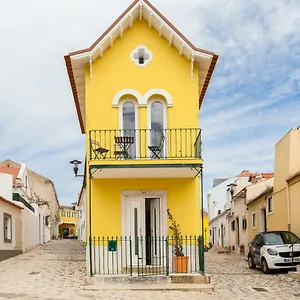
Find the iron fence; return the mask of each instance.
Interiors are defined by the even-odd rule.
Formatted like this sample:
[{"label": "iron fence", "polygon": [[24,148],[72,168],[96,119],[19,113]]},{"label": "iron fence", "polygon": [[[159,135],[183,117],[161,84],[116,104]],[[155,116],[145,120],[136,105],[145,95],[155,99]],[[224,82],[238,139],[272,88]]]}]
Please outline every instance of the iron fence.
[{"label": "iron fence", "polygon": [[89,132],[90,152],[90,160],[112,160],[123,159],[127,160],[132,159],[181,159],[185,158],[194,159],[201,158],[201,129],[197,128],[182,128],[178,129],[143,129],[109,130],[92,130]]},{"label": "iron fence", "polygon": [[[92,254],[90,259],[92,274],[107,275],[122,274],[142,276],[155,275],[168,275],[174,273],[204,273],[204,241],[201,236],[192,235],[188,236],[181,236],[179,239],[172,236],[160,236],[138,237],[134,238],[130,237],[96,237],[90,238]],[[178,251],[180,248],[180,254]]]}]

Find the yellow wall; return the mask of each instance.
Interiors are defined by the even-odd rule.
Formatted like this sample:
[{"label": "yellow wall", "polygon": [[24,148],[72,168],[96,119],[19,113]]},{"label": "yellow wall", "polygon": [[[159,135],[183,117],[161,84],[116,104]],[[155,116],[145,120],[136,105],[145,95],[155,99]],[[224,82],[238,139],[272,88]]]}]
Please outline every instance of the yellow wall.
[{"label": "yellow wall", "polygon": [[[247,205],[247,235],[248,243],[249,243],[253,240],[254,236],[260,232],[261,230],[261,225],[262,221],[261,218],[261,207],[262,205],[266,205],[266,200],[265,195],[262,195],[262,196]],[[252,217],[255,212],[256,216],[256,226],[254,229],[252,226]],[[269,230],[273,230],[270,228],[269,221],[269,217],[267,214],[267,229]]]},{"label": "yellow wall", "polygon": [[291,216],[291,231],[295,233],[299,238],[300,236],[300,214],[299,216],[300,208],[300,176],[297,177],[299,178],[296,178],[290,182],[289,187],[290,204]]},{"label": "yellow wall", "polygon": [[[157,31],[149,28],[146,22],[143,20],[134,22],[134,27],[125,31],[123,38],[116,41],[112,48],[104,52],[103,58],[98,58],[93,64],[93,78],[91,83],[90,80],[89,65],[86,66],[86,132],[92,129],[118,129],[118,109],[112,107],[112,101],[114,96],[120,91],[124,89],[133,89],[137,91],[142,95],[152,89],[164,89],[173,97],[173,107],[168,108],[168,128],[198,128],[198,106],[199,104],[197,67],[195,63],[194,74],[194,80],[191,79],[191,73],[190,62],[182,56],[180,56],[178,50],[169,46],[168,41],[159,37]],[[146,67],[140,68],[130,59],[130,53],[139,45],[145,45],[152,53],[153,59]],[[139,128],[147,128],[147,108],[139,108]]]},{"label": "yellow wall", "polygon": [[200,234],[200,193],[199,180],[191,179],[115,179],[102,180],[102,179],[92,180],[92,236],[112,236],[121,235],[121,197],[120,195],[122,190],[167,190],[167,205],[176,221],[181,226],[182,234]]},{"label": "yellow wall", "polygon": [[[77,212],[73,210],[64,209],[63,211],[64,211],[65,212],[65,216],[62,216],[61,211],[62,213],[62,210],[59,210],[59,221],[62,223],[66,222],[70,222],[77,223]],[[69,211],[70,215],[70,217],[67,217]],[[73,212],[75,215],[75,217],[73,217]]]}]

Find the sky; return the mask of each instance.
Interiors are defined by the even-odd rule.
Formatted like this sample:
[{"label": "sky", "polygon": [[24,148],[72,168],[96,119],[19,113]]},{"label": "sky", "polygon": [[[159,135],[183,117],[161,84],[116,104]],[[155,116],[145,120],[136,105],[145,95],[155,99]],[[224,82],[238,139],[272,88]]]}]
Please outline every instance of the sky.
[{"label": "sky", "polygon": [[[198,47],[217,53],[220,57],[199,115],[200,125],[203,131],[204,182],[205,192],[212,184],[212,179],[236,175],[245,169],[255,172],[272,172],[274,168],[274,156],[275,144],[293,127],[300,126],[300,0],[294,0],[208,0],[152,0],[153,4],[183,33]],[[0,145],[0,160],[11,159],[17,162],[25,161],[28,168],[54,181],[61,204],[75,202],[82,183],[82,178],[75,178],[69,161],[73,159],[85,160],[85,137],[81,134],[63,57],[67,53],[90,46],[130,4],[132,0],[63,0],[42,1],[38,0],[13,0],[1,2],[0,19],[1,56],[0,89]]]}]

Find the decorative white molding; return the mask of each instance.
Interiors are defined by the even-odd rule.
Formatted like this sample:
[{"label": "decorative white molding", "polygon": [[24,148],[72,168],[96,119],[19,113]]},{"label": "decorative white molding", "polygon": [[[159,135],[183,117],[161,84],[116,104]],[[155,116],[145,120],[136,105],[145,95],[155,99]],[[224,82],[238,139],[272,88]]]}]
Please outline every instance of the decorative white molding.
[{"label": "decorative white molding", "polygon": [[141,21],[143,17],[143,6],[141,2],[140,4],[140,16],[139,17]]},{"label": "decorative white molding", "polygon": [[116,94],[113,99],[112,104],[113,107],[118,107],[119,105],[119,101],[122,97],[126,95],[130,95],[134,96],[137,100],[137,101],[140,105],[141,100],[143,97],[140,93],[132,89],[124,89]]},{"label": "decorative white molding", "polygon": [[90,80],[92,83],[92,65],[93,61],[92,60],[92,56],[90,56],[89,60],[90,74]]},{"label": "decorative white molding", "polygon": [[151,12],[149,15],[149,20],[148,25],[150,29],[152,25],[151,23],[151,20],[153,15]]},{"label": "decorative white molding", "polygon": [[166,101],[167,107],[172,107],[173,105],[172,96],[166,91],[162,89],[154,89],[150,90],[143,95],[141,95],[138,91],[131,89],[124,89],[116,94],[113,98],[112,105],[114,107],[119,107],[119,101],[122,97],[126,95],[130,95],[134,96],[137,100],[139,106],[142,107],[146,107],[148,102],[150,98],[154,95],[162,96]]},{"label": "decorative white molding", "polygon": [[[197,51],[196,51],[181,37],[155,12],[144,2],[142,1],[134,5],[131,9],[111,30],[105,37],[103,37],[102,41],[94,47],[91,51],[79,54],[74,55],[73,54],[72,59],[80,59],[89,56],[90,54],[94,55],[100,44],[101,43],[105,43],[118,29],[119,31],[119,25],[124,23],[129,17],[131,20],[131,24],[133,21],[133,14],[137,11],[139,10],[139,18],[142,19],[143,17],[143,8],[145,8],[150,15],[151,12],[152,16],[152,20],[154,18],[167,29],[170,34],[175,36],[181,43],[185,44],[185,46],[189,51],[193,53],[195,57],[210,58],[212,58],[212,55]],[[133,26],[132,23],[131,28]]]},{"label": "decorative white molding", "polygon": [[[143,67],[147,66],[147,64],[151,62],[153,58],[152,54],[147,47],[143,45],[139,45],[132,51],[130,57],[133,62],[139,67]],[[144,63],[142,64],[139,63],[139,52],[142,51],[144,52]]]},{"label": "decorative white molding", "polygon": [[99,47],[100,55],[101,59],[103,56],[103,49],[100,43]]},{"label": "decorative white molding", "polygon": [[160,26],[159,33],[159,37],[163,36],[162,35],[162,32],[164,25],[165,24],[161,24]]},{"label": "decorative white molding", "polygon": [[191,64],[191,78],[193,81],[194,75],[194,55],[192,55]]},{"label": "decorative white molding", "polygon": [[169,46],[172,46],[173,42],[174,35],[175,34],[171,33],[169,41]]},{"label": "decorative white molding", "polygon": [[144,102],[141,104],[146,105],[150,97],[152,97],[154,95],[163,96],[165,99],[168,107],[169,107],[173,106],[172,97],[168,92],[162,89],[151,89],[153,90],[149,90],[143,97]]},{"label": "decorative white molding", "polygon": [[123,38],[123,25],[121,24],[119,25],[120,31],[120,38]]},{"label": "decorative white molding", "polygon": [[183,43],[180,49],[180,53],[178,54],[182,55],[183,54],[183,50],[185,46]]},{"label": "decorative white molding", "polygon": [[129,25],[131,29],[133,26],[133,18],[132,14],[129,15],[130,21],[130,25]]}]

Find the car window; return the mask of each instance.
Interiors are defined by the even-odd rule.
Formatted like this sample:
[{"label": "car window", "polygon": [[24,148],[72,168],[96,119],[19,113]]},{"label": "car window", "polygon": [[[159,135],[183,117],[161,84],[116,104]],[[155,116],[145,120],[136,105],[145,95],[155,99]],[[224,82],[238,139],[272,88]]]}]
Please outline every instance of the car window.
[{"label": "car window", "polygon": [[266,245],[283,245],[284,243],[283,239],[282,238],[282,237],[279,232],[277,233],[268,233],[264,235],[264,241]]},{"label": "car window", "polygon": [[300,243],[300,241],[296,241],[299,239],[298,238],[294,233],[290,232],[282,232],[281,235],[285,244],[288,244],[297,243],[295,242]]},{"label": "car window", "polygon": [[270,232],[272,233],[268,233],[264,234],[264,243],[267,245],[278,245],[291,244],[296,242],[298,238],[297,237],[296,235],[290,232]]}]

